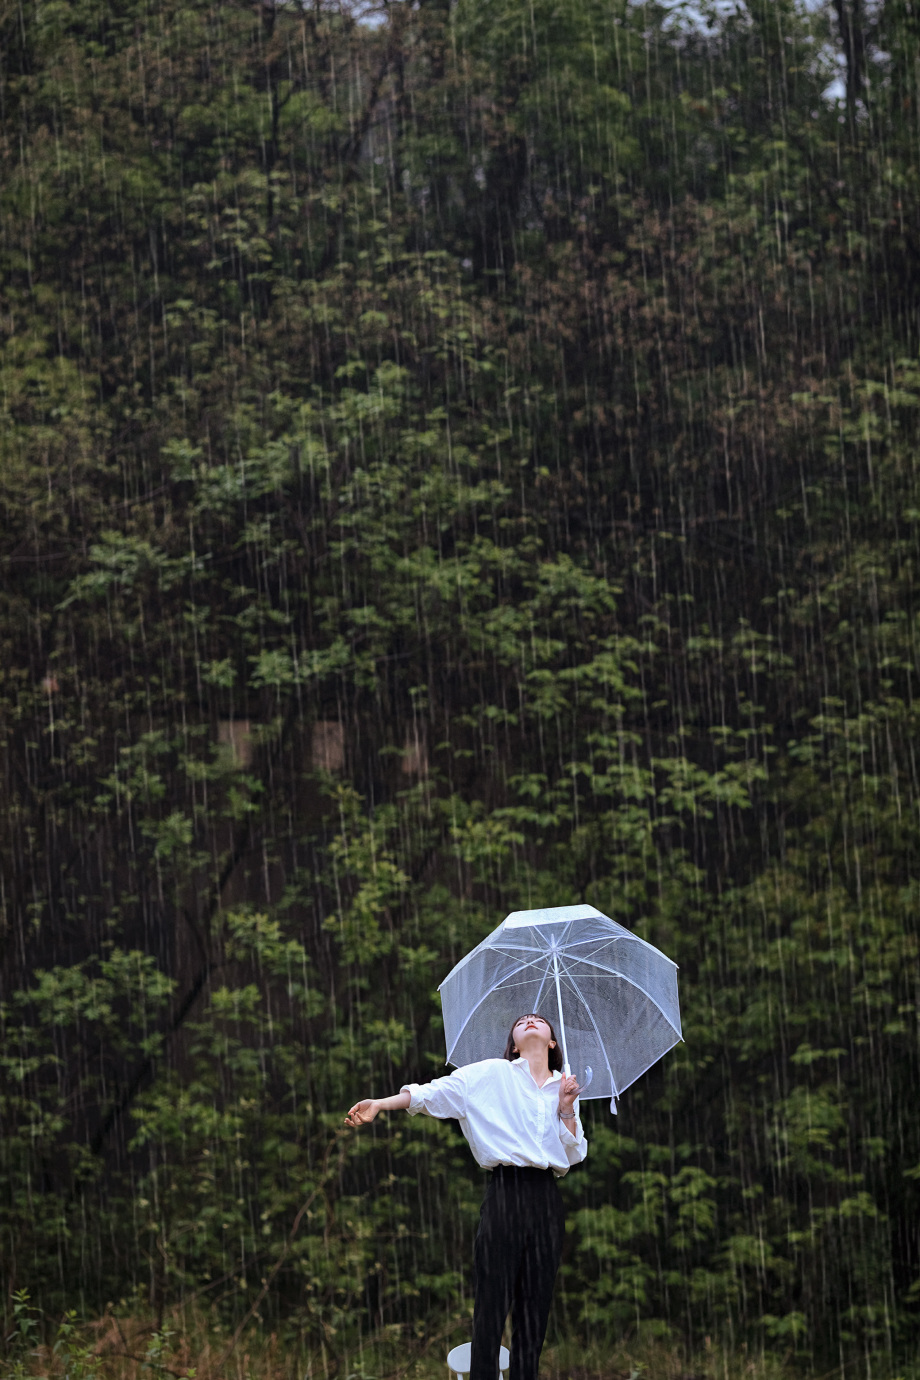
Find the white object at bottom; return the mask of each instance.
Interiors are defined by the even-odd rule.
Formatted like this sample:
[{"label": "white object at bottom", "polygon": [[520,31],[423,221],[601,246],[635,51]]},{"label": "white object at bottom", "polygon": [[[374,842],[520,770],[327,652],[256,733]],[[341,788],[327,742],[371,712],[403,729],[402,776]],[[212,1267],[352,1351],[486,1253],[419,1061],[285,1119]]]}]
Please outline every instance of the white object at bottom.
[{"label": "white object at bottom", "polygon": [[[471,1343],[464,1343],[452,1349],[448,1354],[447,1361],[448,1369],[451,1374],[462,1378],[468,1375],[470,1371],[471,1353]],[[504,1346],[500,1346],[498,1371],[503,1376],[507,1373],[510,1361],[509,1350]]]}]

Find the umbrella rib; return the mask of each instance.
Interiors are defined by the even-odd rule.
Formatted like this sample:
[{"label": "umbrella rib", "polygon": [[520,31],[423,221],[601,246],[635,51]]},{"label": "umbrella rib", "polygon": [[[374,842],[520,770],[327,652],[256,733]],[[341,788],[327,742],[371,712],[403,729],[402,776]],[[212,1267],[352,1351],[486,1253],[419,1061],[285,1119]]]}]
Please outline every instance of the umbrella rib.
[{"label": "umbrella rib", "polygon": [[517,986],[524,986],[531,985],[535,979],[535,975],[532,974],[522,978],[518,981],[514,980],[520,978],[520,973],[515,973],[496,983],[490,990],[489,996],[500,990],[510,990]]},{"label": "umbrella rib", "polygon": [[[515,952],[523,952],[541,955],[547,955],[552,951],[538,927],[532,927],[543,942],[539,945],[533,942],[516,944],[503,938],[501,942],[488,946],[488,952],[497,953],[502,953],[508,950]],[[573,922],[569,921],[566,926],[558,943],[558,948],[563,949],[567,942],[567,935],[571,929]],[[585,941],[573,941],[577,943]]]},{"label": "umbrella rib", "polygon": [[[582,945],[595,945],[595,954],[606,946],[626,941],[641,946],[676,969],[678,965],[653,945],[628,931],[599,940],[594,937],[568,940],[567,936],[575,923],[570,921],[566,923],[566,928],[558,946],[559,951],[569,950]],[[518,947],[525,951],[536,952],[548,952],[533,946],[513,946],[509,944],[507,948]],[[535,927],[537,934],[541,932]]]},{"label": "umbrella rib", "polygon": [[[638,936],[628,931],[621,934],[612,936],[602,942],[603,944],[627,941],[641,946],[676,969],[680,966],[652,944]],[[584,944],[597,943],[595,939],[576,939],[569,942],[568,949]]]},{"label": "umbrella rib", "polygon": [[[583,1004],[598,1037],[598,1041],[611,1079],[611,1083],[614,1090],[614,1096],[618,1098],[636,1081],[648,1070],[644,1069],[632,1079],[617,1090],[617,1085],[608,1060],[603,1042],[598,1029],[586,1000],[577,985],[576,981],[568,970],[564,969],[565,975],[568,979],[572,987],[577,993]],[[669,1050],[682,1040],[682,1036],[678,1034],[676,1039],[652,1062],[655,1063],[659,1062]],[[632,984],[645,994],[652,1003],[661,1011],[660,1006],[637,984]],[[672,1024],[665,1015],[665,1019],[674,1031],[673,1022]],[[630,981],[628,978],[623,980]],[[578,961],[585,961],[581,959]]]},{"label": "umbrella rib", "polygon": [[[479,1008],[507,979],[500,979],[485,991],[466,1016],[447,1054],[446,1062],[450,1063],[452,1055],[461,1037]],[[517,977],[521,970],[516,973],[507,975]]]},{"label": "umbrella rib", "polygon": [[616,976],[642,993],[652,1003],[681,1040],[683,1035],[675,1026],[671,1019],[651,994],[639,983],[620,972],[614,972],[600,964],[593,963],[589,958],[579,956],[577,961],[596,968],[600,971],[612,976]]},{"label": "umbrella rib", "polygon": [[493,954],[501,954],[509,958],[518,953],[526,953],[540,955],[545,955],[551,951],[546,947],[541,947],[534,945],[523,945],[504,944],[491,946],[486,952]]},{"label": "umbrella rib", "polygon": [[598,941],[593,938],[577,939],[571,941],[565,946],[567,951],[586,944],[595,945],[594,952],[598,952],[607,946],[621,942],[624,936],[612,936],[602,941]]},{"label": "umbrella rib", "polygon": [[[557,948],[557,952],[566,952],[583,945],[595,945],[592,951],[595,955],[610,945],[626,941],[640,945],[675,968],[679,966],[649,943],[630,933],[612,936],[600,941],[595,938],[569,940],[563,937]],[[547,947],[540,948],[535,944],[525,944],[515,945],[505,942],[501,945],[489,946],[489,953],[502,953],[508,957],[512,956],[507,950],[537,954],[542,956],[552,951]],[[571,929],[572,922],[568,922],[568,929]]]},{"label": "umbrella rib", "polygon": [[[450,1063],[451,1057],[459,1041],[479,1007],[498,989],[504,987],[509,988],[515,985],[526,985],[526,981],[533,981],[532,977],[524,979],[519,983],[513,983],[509,979],[518,979],[528,968],[537,967],[537,958],[523,964],[516,971],[505,976],[497,981],[485,991],[469,1012],[459,1030],[447,1054],[446,1062]],[[545,973],[542,979],[545,983]]]},{"label": "umbrella rib", "polygon": [[561,958],[560,966],[571,987],[583,1005],[597,1037],[599,1047],[604,1058],[606,1067],[611,1080],[612,1096],[619,1097],[617,1083],[611,1067],[603,1039],[587,1001],[571,974]]},{"label": "umbrella rib", "polygon": [[[619,975],[619,969],[606,966],[608,964],[617,960],[612,956],[602,962],[598,961],[598,955],[603,947],[610,943],[619,942],[615,940],[610,940],[592,950],[590,958],[571,952],[580,944],[588,943],[591,941],[575,941],[566,948],[566,953],[579,962],[593,962],[605,971]],[[666,958],[656,950],[651,950],[661,958]],[[672,964],[675,969],[677,965]]]},{"label": "umbrella rib", "polygon": [[534,1000],[535,1014],[538,1008],[540,1000],[549,975],[549,967],[547,966],[542,976],[539,989]]},{"label": "umbrella rib", "polygon": [[579,944],[596,944],[599,949],[604,947],[608,944],[640,944],[644,948],[651,949],[652,954],[664,960],[673,967],[679,966],[674,960],[646,940],[626,930],[621,934],[608,934],[606,941],[591,937],[580,940],[571,940],[566,948],[577,948]]},{"label": "umbrella rib", "polygon": [[[511,973],[507,976],[515,976],[519,973],[532,968],[539,968],[547,961],[547,955],[539,954],[528,960],[518,959],[514,960],[519,966]],[[499,979],[494,985],[491,991],[500,986],[505,979]]]}]

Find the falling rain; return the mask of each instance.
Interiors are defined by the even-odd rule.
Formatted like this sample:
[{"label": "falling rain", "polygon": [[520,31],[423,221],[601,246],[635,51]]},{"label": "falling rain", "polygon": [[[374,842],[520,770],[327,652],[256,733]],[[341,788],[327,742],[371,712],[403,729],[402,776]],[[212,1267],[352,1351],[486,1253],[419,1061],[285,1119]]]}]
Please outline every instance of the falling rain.
[{"label": "falling rain", "polygon": [[595,0],[4,0],[0,5],[0,935],[0,1375],[267,1380],[434,1380],[472,1329],[471,1259],[485,1177],[451,1120],[385,1114],[358,1134],[342,1124],[350,1104],[448,1074],[439,983],[513,911],[592,907],[678,965],[682,1040],[621,1095],[581,1102],[588,1156],[559,1183],[568,1221],[542,1364],[551,1380],[915,1377],[920,1346],[920,761],[920,14],[913,0],[746,0],[684,4]]}]

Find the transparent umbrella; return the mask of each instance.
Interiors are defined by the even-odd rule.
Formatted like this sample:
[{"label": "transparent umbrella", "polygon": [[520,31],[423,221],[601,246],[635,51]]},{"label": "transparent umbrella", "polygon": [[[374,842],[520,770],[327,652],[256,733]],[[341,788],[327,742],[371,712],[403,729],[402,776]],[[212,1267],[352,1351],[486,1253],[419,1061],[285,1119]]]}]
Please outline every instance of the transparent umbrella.
[{"label": "transparent umbrella", "polygon": [[677,987],[677,965],[658,950],[588,904],[515,912],[455,966],[440,985],[448,1063],[458,1067],[500,1054],[513,1020],[529,1012],[544,1014],[557,1026],[566,1072],[576,1071],[582,1098],[610,1098],[610,1110],[616,1112],[616,1098],[682,1038]]}]

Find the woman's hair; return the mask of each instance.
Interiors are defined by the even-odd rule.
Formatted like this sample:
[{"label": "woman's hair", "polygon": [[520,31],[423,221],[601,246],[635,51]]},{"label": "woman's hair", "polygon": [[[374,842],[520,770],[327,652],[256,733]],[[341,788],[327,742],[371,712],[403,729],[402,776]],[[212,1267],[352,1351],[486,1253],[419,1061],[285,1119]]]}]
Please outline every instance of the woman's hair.
[{"label": "woman's hair", "polygon": [[[547,1049],[548,1059],[549,1070],[563,1072],[564,1063],[562,1054],[553,1025],[546,1017],[540,1016],[549,1027],[554,1046]],[[521,1056],[515,1049],[514,1029],[519,1021],[529,1015],[536,1015],[540,1013],[525,1013],[524,1016],[516,1018],[509,1032],[503,1057],[509,1061],[513,1061]]]}]

